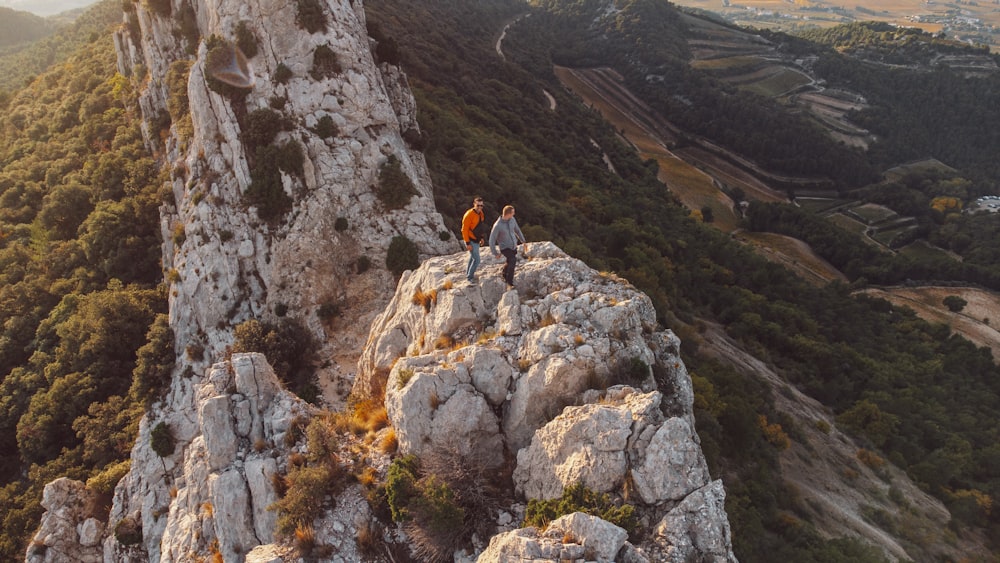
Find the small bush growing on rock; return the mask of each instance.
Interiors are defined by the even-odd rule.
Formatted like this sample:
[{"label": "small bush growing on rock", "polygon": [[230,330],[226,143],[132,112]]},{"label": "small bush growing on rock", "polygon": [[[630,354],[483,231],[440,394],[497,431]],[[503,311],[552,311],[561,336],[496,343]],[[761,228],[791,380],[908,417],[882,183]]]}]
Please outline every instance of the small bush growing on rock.
[{"label": "small bush growing on rock", "polygon": [[364,273],[369,270],[372,264],[371,259],[366,256],[360,256],[355,263],[356,267],[356,273],[360,275]]},{"label": "small bush growing on rock", "polygon": [[318,121],[317,125],[311,130],[320,137],[325,139],[338,136],[339,134],[339,129],[330,115],[323,115]]},{"label": "small bush growing on rock", "polygon": [[328,497],[332,491],[333,477],[327,464],[313,466],[303,466],[291,469],[286,479],[287,490],[282,498],[267,508],[278,512],[277,532],[280,537],[291,537],[297,528],[304,526],[312,526],[313,521],[320,515],[327,502]]},{"label": "small bush growing on rock", "polygon": [[251,183],[245,193],[250,204],[257,207],[258,214],[261,219],[270,222],[275,222],[285,215],[292,208],[293,200],[285,191],[281,175],[281,168],[279,164],[281,157],[279,147],[265,146],[257,149],[254,168],[251,172]]},{"label": "small bush growing on rock", "polygon": [[398,389],[402,389],[406,386],[409,381],[415,374],[414,370],[408,369],[400,369],[397,376],[397,381]]},{"label": "small bush growing on rock", "polygon": [[290,79],[294,76],[293,72],[288,66],[283,63],[279,63],[275,69],[274,78],[275,82],[279,84],[285,84]]},{"label": "small bush growing on rock", "polygon": [[169,427],[163,422],[159,422],[152,430],[150,436],[150,445],[154,452],[161,457],[166,457],[172,454],[175,448],[174,439]]},{"label": "small bush growing on rock", "polygon": [[631,385],[637,385],[642,383],[650,375],[650,368],[644,361],[637,357],[634,357],[628,360],[621,361],[612,369],[610,385],[622,384]]},{"label": "small bush growing on rock", "polygon": [[193,8],[190,3],[185,1],[181,3],[180,10],[180,14],[174,19],[179,20],[178,25],[175,29],[175,36],[179,33],[180,37],[184,39],[186,44],[184,51],[190,55],[195,55],[199,44],[201,36],[197,20],[197,16]]},{"label": "small bush growing on rock", "polygon": [[257,320],[248,320],[234,327],[234,337],[233,352],[259,352],[264,354],[280,379],[294,392],[304,399],[303,394],[313,392],[312,378],[314,371],[315,352],[316,347],[312,336],[299,320],[284,318],[275,324],[263,323]]},{"label": "small bush growing on rock", "polygon": [[336,231],[341,232],[347,230],[349,226],[348,219],[342,216],[336,219],[335,222],[334,227]]},{"label": "small bush growing on rock", "polygon": [[548,500],[530,499],[526,511],[523,526],[532,526],[543,529],[552,521],[562,516],[576,512],[581,512],[604,519],[626,530],[631,537],[635,534],[638,524],[638,520],[634,512],[634,507],[628,504],[616,505],[608,494],[597,493],[587,488],[580,482],[565,488],[560,498]]},{"label": "small bush growing on rock", "polygon": [[238,25],[236,31],[236,45],[248,59],[256,56],[259,50],[257,40],[246,21],[241,21]]},{"label": "small bush growing on rock", "polygon": [[385,496],[394,521],[403,522],[404,529],[411,540],[412,551],[421,561],[441,561],[448,557],[475,533],[484,538],[492,534],[492,516],[499,506],[503,487],[510,475],[503,475],[498,479],[496,469],[474,455],[463,455],[446,448],[433,448],[420,460],[412,455],[399,458],[391,465],[387,473]]},{"label": "small bush growing on rock", "polygon": [[115,486],[129,471],[131,464],[131,459],[126,459],[120,462],[111,464],[104,468],[101,472],[89,478],[86,482],[87,489],[102,495],[109,495],[113,494]]},{"label": "small bush growing on rock", "polygon": [[390,242],[386,258],[386,268],[398,279],[404,271],[416,269],[419,265],[418,253],[415,244],[405,236],[397,235]]},{"label": "small bush growing on rock", "polygon": [[193,136],[194,132],[193,124],[190,112],[187,90],[188,79],[192,62],[184,58],[171,64],[168,71],[167,78],[168,99],[167,107],[171,121],[174,125],[178,138],[182,141],[187,141]]},{"label": "small bush growing on rock", "polygon": [[390,210],[400,209],[406,206],[417,191],[411,179],[403,170],[400,162],[397,157],[393,155],[381,166],[379,173],[379,180],[377,188],[377,195],[386,208]]},{"label": "small bush growing on rock", "polygon": [[246,124],[242,132],[242,139],[248,148],[248,152],[253,152],[259,147],[269,145],[280,131],[290,129],[290,123],[277,112],[268,108],[260,108],[249,113],[246,119]]},{"label": "small bush growing on rock", "polygon": [[114,530],[114,534],[117,541],[124,546],[136,545],[142,542],[143,537],[141,524],[135,519],[131,517],[125,517],[116,524]]},{"label": "small bush growing on rock", "polygon": [[297,0],[296,25],[310,33],[327,32],[327,16],[320,1],[318,0]]},{"label": "small bush growing on rock", "polygon": [[326,45],[320,45],[315,50],[313,56],[313,65],[310,74],[314,80],[321,80],[326,78],[330,78],[338,74],[343,70],[336,53],[331,48]]},{"label": "small bush growing on rock", "polygon": [[339,305],[335,303],[328,303],[330,302],[321,304],[317,311],[317,316],[322,320],[327,322],[341,315],[341,310]]}]

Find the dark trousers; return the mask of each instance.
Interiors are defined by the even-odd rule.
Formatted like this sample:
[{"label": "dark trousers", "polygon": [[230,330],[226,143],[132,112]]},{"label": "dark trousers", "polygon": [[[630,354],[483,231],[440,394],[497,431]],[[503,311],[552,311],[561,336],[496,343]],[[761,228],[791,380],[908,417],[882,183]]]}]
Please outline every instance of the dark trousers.
[{"label": "dark trousers", "polygon": [[503,270],[503,276],[507,284],[513,285],[517,253],[516,249],[501,249],[501,252],[506,259],[506,264]]}]

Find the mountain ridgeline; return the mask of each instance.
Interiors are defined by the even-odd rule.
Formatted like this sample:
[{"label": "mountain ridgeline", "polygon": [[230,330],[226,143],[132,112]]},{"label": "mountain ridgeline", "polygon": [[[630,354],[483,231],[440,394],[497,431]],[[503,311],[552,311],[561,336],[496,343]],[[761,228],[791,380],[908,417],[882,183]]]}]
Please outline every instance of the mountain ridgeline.
[{"label": "mountain ridgeline", "polygon": [[[975,281],[996,290],[994,272],[1000,269],[996,217],[928,210],[935,197],[967,199],[995,192],[998,116],[989,104],[997,74],[957,77],[953,69],[925,66],[934,56],[913,58],[913,69],[851,58],[815,41],[761,31],[761,37],[810,60],[828,84],[858,91],[875,102],[851,117],[878,135],[866,152],[835,141],[801,114],[692,68],[687,15],[662,0],[300,0],[261,28],[240,24],[239,7],[229,3],[213,29],[200,11],[205,3],[183,1],[101,2],[80,20],[118,25],[119,64],[106,25],[53,36],[51,45],[72,45],[67,59],[27,84],[28,68],[0,100],[0,440],[16,453],[0,466],[0,559],[41,561],[63,552],[32,540],[45,484],[63,476],[88,482],[86,497],[61,480],[66,502],[91,500],[74,533],[89,554],[181,559],[192,553],[239,558],[276,529],[305,556],[345,555],[404,560],[406,549],[309,518],[331,507],[308,499],[338,498],[333,522],[351,529],[357,519],[388,524],[409,508],[418,553],[438,555],[468,544],[474,524],[449,522],[467,537],[421,536],[428,510],[448,490],[408,456],[394,461],[386,476],[364,468],[352,433],[365,434],[371,419],[391,418],[400,435],[372,429],[367,443],[420,445],[419,432],[435,432],[404,416],[406,400],[455,413],[456,405],[484,405],[479,422],[502,411],[501,428],[519,400],[475,377],[475,357],[532,381],[530,367],[498,357],[593,349],[606,336],[561,332],[573,310],[559,300],[592,300],[583,288],[621,276],[649,297],[641,300],[615,289],[600,299],[618,308],[641,306],[642,340],[670,342],[661,328],[679,336],[679,351],[650,345],[576,380],[582,389],[606,376],[650,371],[665,403],[683,398],[684,366],[690,374],[691,407],[707,471],[698,484],[721,479],[734,553],[742,561],[987,560],[1000,550],[1000,369],[987,351],[910,312],[850,291],[872,280]],[[746,228],[790,233],[808,242],[851,279],[816,288],[691,216],[657,178],[657,162],[637,158],[634,148],[556,80],[551,65],[615,68],[629,89],[686,133],[682,144],[705,137],[771,171],[816,180],[841,194],[910,210],[920,226],[919,235],[962,255],[964,263],[874,253],[859,239],[791,206],[752,204]],[[603,274],[588,273],[575,263],[551,298],[526,291],[515,304],[487,282],[477,289],[445,287],[460,258],[429,259],[418,277],[416,259],[449,253],[461,215],[477,193],[487,200],[491,220],[505,203],[515,206],[529,241],[548,240]],[[816,452],[815,430],[851,442],[857,456],[835,470],[865,495],[854,527],[829,526],[826,509],[790,484],[793,472],[819,469],[787,464],[790,451]],[[408,354],[364,372],[370,388],[356,391],[345,412],[315,416],[316,409],[277,389],[277,380],[314,400],[325,380],[343,386],[353,371],[377,313],[391,301],[403,323],[429,331],[418,338],[410,329],[372,336],[388,343],[369,353],[402,346]],[[204,57],[222,38],[269,47],[250,57],[259,81],[250,95],[208,83]],[[563,502],[602,507],[606,517],[629,528],[628,545],[655,545],[657,509],[639,508],[639,525],[627,518],[642,496],[621,495],[615,503],[583,495]],[[746,365],[716,354],[716,326],[747,355],[781,376],[776,389]],[[393,210],[371,190],[394,168],[414,180],[404,191],[411,207]],[[449,325],[440,311],[475,310],[464,348],[425,327]],[[937,157],[951,170],[882,181],[881,172],[915,158]],[[797,388],[823,404],[824,417],[805,421],[775,405]],[[569,406],[560,424],[571,426],[602,409],[622,409],[639,395]],[[523,270],[540,287],[550,278],[539,259],[571,263],[550,245]],[[499,473],[512,490],[553,487],[551,479]],[[501,513],[489,486],[467,514]],[[554,389],[538,418],[554,417],[569,402]],[[435,377],[457,378],[447,396],[425,386]],[[233,352],[266,352],[277,373]],[[449,402],[471,386],[488,398],[470,403]],[[622,449],[631,472],[648,450]],[[475,476],[450,474],[455,483],[483,485]],[[649,408],[649,428],[670,426]],[[171,67],[151,81],[149,62]],[[365,89],[396,92],[391,104]],[[522,322],[530,347],[509,328]],[[380,383],[391,406],[378,411]],[[392,295],[395,281],[414,295]]]}]

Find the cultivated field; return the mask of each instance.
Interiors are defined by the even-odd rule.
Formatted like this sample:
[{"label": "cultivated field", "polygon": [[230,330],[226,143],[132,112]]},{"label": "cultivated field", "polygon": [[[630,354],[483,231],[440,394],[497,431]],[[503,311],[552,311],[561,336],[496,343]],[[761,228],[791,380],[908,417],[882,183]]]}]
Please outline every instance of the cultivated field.
[{"label": "cultivated field", "polygon": [[929,0],[882,0],[862,3],[855,0],[733,0],[729,2],[722,0],[674,0],[676,5],[716,12],[735,24],[748,27],[787,31],[812,27],[829,27],[854,21],[880,21],[902,26],[919,28],[930,33],[944,32],[954,38],[975,43],[989,44],[995,53],[1000,47],[1000,13],[994,1],[973,1],[941,2]]}]

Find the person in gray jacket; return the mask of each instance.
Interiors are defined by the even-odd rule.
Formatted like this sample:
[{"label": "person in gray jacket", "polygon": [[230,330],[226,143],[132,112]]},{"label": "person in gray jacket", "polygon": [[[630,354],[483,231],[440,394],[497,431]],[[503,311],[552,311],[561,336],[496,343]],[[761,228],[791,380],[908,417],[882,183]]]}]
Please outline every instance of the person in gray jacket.
[{"label": "person in gray jacket", "polygon": [[489,238],[489,247],[494,256],[498,259],[502,254],[506,259],[506,264],[503,270],[503,276],[509,289],[514,288],[514,276],[516,263],[517,247],[519,243],[525,244],[525,251],[527,251],[527,245],[526,240],[514,217],[515,211],[514,206],[508,205],[502,209],[502,214],[493,225]]}]

